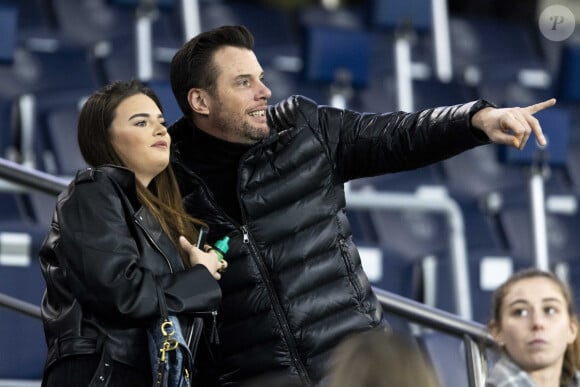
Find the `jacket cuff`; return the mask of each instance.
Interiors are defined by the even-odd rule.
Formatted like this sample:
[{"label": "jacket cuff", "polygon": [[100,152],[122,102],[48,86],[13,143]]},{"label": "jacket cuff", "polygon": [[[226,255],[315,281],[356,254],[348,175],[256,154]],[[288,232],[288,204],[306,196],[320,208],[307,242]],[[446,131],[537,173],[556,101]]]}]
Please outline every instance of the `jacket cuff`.
[{"label": "jacket cuff", "polygon": [[497,108],[496,105],[484,99],[480,99],[471,103],[471,107],[469,108],[468,119],[468,126],[475,137],[484,142],[490,142],[490,140],[484,131],[472,125],[472,119],[475,114],[476,113],[481,110],[488,107]]}]

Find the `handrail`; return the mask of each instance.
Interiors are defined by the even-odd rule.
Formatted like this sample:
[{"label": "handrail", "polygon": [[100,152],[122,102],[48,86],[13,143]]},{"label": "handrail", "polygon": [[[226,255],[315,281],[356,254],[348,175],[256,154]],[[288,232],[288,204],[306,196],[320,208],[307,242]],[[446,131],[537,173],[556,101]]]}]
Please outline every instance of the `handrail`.
[{"label": "handrail", "polygon": [[446,195],[439,195],[435,197],[425,197],[416,194],[385,192],[379,192],[369,189],[353,190],[345,189],[347,208],[372,209],[387,209],[396,210],[407,209],[443,213],[446,217],[449,227],[449,245],[455,301],[455,312],[465,319],[472,319],[471,293],[469,283],[469,278],[463,216],[460,208],[456,201]]},{"label": "handrail", "polygon": [[31,168],[29,168],[15,162],[0,157],[0,179],[4,179],[23,187],[50,194],[58,195],[62,191],[68,186],[69,182],[68,180]]},{"label": "handrail", "polygon": [[0,293],[0,306],[3,306],[15,311],[35,318],[40,319],[41,317],[40,307],[5,294]]},{"label": "handrail", "polygon": [[468,387],[483,387],[485,378],[484,356],[480,349],[494,347],[495,343],[491,335],[486,331],[486,327],[479,323],[463,319],[458,316],[442,310],[432,307],[387,291],[373,287],[374,292],[384,310],[412,321],[462,339],[464,343],[465,350]]},{"label": "handrail", "polygon": [[486,327],[482,324],[469,320],[464,319],[454,314],[445,311],[381,289],[374,287],[372,288],[384,310],[388,311],[401,317],[409,319],[415,322],[457,337],[462,337],[467,334],[468,335],[483,345],[493,345],[494,341],[491,335],[486,331]]}]

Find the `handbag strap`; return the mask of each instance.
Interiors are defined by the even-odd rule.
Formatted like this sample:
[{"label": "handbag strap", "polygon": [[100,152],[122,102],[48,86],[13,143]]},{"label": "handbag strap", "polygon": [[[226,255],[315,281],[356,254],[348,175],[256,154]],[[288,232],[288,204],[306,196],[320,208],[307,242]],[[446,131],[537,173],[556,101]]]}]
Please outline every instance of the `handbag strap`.
[{"label": "handbag strap", "polygon": [[169,320],[168,319],[168,313],[165,296],[161,286],[156,286],[157,295],[162,319],[165,321]]}]

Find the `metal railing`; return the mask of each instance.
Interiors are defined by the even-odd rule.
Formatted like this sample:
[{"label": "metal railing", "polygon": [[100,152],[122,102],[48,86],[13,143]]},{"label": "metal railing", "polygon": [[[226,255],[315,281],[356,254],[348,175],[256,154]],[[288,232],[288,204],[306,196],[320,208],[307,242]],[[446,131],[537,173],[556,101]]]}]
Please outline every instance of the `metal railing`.
[{"label": "metal railing", "polygon": [[[372,288],[385,311],[402,317],[414,323],[460,338],[464,341],[465,346],[467,364],[466,364],[469,387],[483,387],[485,357],[481,349],[494,343],[483,325],[458,316],[378,288]],[[0,180],[5,180],[23,189],[40,191],[45,193],[57,195],[68,185],[69,181],[40,171],[29,168],[5,159],[0,158]],[[40,318],[40,307],[0,293],[0,307],[5,307],[35,318]],[[369,193],[359,196],[355,193],[349,193],[346,198],[353,206],[363,206],[363,201],[369,204]],[[392,208],[394,203],[390,203],[384,208]],[[455,226],[462,232],[462,225],[460,224]],[[380,207],[380,202],[373,205]]]},{"label": "metal railing", "polygon": [[442,214],[446,217],[449,233],[448,243],[451,263],[451,277],[453,281],[453,293],[456,313],[463,318],[468,320],[472,319],[471,291],[469,280],[467,252],[463,217],[461,209],[457,202],[445,194],[424,196],[420,194],[399,193],[369,190],[370,189],[353,190],[346,188],[346,202],[348,208],[371,210],[411,210]]}]

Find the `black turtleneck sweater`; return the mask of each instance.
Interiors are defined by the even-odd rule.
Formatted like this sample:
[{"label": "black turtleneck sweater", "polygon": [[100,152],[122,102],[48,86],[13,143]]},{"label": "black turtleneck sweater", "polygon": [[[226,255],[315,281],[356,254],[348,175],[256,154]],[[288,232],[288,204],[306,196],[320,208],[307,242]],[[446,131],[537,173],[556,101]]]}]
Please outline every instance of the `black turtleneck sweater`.
[{"label": "black turtleneck sweater", "polygon": [[241,223],[241,212],[237,192],[238,165],[241,157],[252,145],[232,143],[214,137],[196,128],[191,131],[191,138],[186,140],[191,145],[190,152],[182,154],[182,158],[186,165],[193,171],[200,176],[211,191],[218,205],[230,216]]}]

